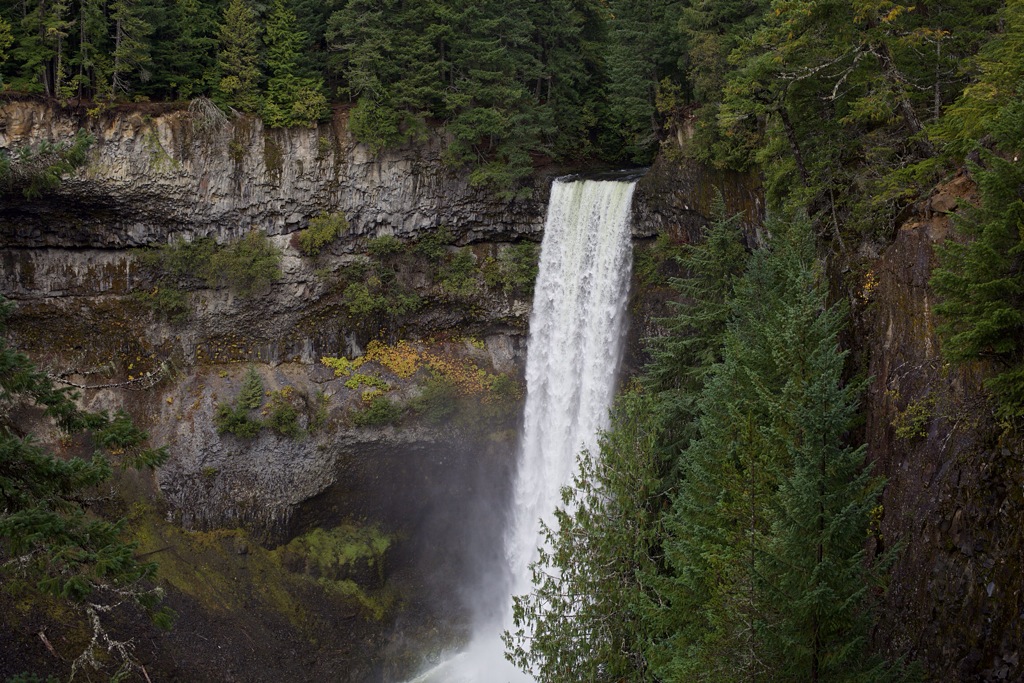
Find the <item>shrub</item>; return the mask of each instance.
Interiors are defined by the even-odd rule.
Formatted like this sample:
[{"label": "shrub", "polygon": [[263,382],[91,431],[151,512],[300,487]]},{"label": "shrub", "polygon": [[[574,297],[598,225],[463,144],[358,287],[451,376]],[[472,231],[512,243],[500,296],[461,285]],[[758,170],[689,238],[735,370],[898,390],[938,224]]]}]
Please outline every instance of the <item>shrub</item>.
[{"label": "shrub", "polygon": [[263,425],[260,421],[250,418],[247,410],[239,406],[226,403],[218,403],[214,417],[214,422],[219,434],[230,433],[243,438],[252,438],[258,434]]},{"label": "shrub", "polygon": [[200,238],[189,242],[178,236],[171,242],[156,249],[142,251],[140,258],[143,265],[158,272],[159,278],[172,277],[176,279],[195,278],[206,280],[211,277],[213,259],[218,250],[216,242],[210,238]]},{"label": "shrub", "polygon": [[398,238],[388,235],[383,235],[370,240],[367,246],[368,253],[374,257],[380,259],[398,253],[402,251],[403,243]]},{"label": "shrub", "polygon": [[281,256],[280,250],[274,246],[263,232],[257,230],[249,233],[241,239],[228,245],[214,254],[211,260],[211,269],[210,278],[212,282],[224,283],[241,296],[249,296],[262,292],[281,276],[280,266]]},{"label": "shrub", "polygon": [[420,394],[411,403],[412,410],[426,421],[433,424],[437,424],[446,420],[455,412],[459,396],[458,387],[440,375],[435,375],[428,380]]},{"label": "shrub", "polygon": [[442,269],[439,274],[441,285],[444,291],[460,296],[467,297],[476,293],[478,289],[476,264],[472,254],[468,249],[460,249]]},{"label": "shrub", "polygon": [[454,237],[450,231],[446,226],[440,226],[435,230],[421,237],[416,244],[415,248],[416,252],[431,260],[438,261],[446,252],[446,248],[454,243]]},{"label": "shrub", "polygon": [[319,255],[322,248],[347,231],[349,226],[347,219],[342,212],[336,213],[324,213],[310,221],[309,226],[298,234],[297,245],[301,253],[311,257]]},{"label": "shrub", "polygon": [[481,269],[487,286],[492,289],[500,289],[509,294],[515,293],[528,296],[532,293],[538,273],[539,247],[532,243],[522,243],[511,246],[500,252],[497,259],[489,259]]},{"label": "shrub", "polygon": [[132,297],[146,306],[158,317],[175,324],[184,322],[191,312],[186,293],[178,288],[167,285],[161,285],[148,292],[138,291],[132,293]]},{"label": "shrub", "polygon": [[379,426],[397,423],[403,413],[401,407],[392,402],[386,397],[381,395],[374,398],[367,407],[353,414],[352,419],[354,425],[358,427]]},{"label": "shrub", "polygon": [[300,435],[302,431],[298,421],[299,411],[291,402],[293,391],[292,387],[285,387],[280,390],[271,392],[269,403],[265,411],[266,415],[264,425],[283,436],[296,437]]}]

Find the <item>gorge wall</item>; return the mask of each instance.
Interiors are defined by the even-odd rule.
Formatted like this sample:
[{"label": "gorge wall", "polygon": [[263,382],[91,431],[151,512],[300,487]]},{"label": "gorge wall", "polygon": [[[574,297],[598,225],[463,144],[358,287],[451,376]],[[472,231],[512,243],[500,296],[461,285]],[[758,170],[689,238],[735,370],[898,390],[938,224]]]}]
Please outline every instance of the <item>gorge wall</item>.
[{"label": "gorge wall", "polygon": [[[176,527],[212,531],[223,567],[250,572],[266,551],[308,531],[357,521],[390,534],[386,579],[360,578],[373,589],[399,585],[404,612],[376,623],[364,610],[348,611],[337,626],[350,640],[345,649],[316,644],[287,625],[248,637],[221,624],[222,641],[207,643],[172,634],[168,652],[152,656],[191,680],[227,680],[211,666],[222,647],[249,654],[252,636],[263,650],[231,660],[234,680],[283,680],[305,671],[332,675],[358,651],[369,661],[349,674],[349,680],[380,680],[399,675],[417,653],[458,640],[437,625],[470,606],[460,602],[458,582],[475,580],[495,567],[521,397],[514,393],[500,409],[466,407],[437,421],[413,415],[388,425],[354,425],[369,388],[320,364],[321,356],[361,356],[372,342],[414,341],[417,353],[516,380],[522,375],[530,301],[526,291],[489,284],[480,270],[517,246],[539,241],[551,178],[579,168],[540,168],[518,199],[504,199],[469,183],[467,174],[444,166],[440,136],[375,156],[351,138],[343,109],[317,129],[270,130],[248,117],[225,118],[204,106],[143,105],[92,113],[33,101],[0,100],[0,149],[71,137],[80,128],[95,136],[88,163],[43,197],[0,196],[0,291],[19,305],[10,323],[10,339],[52,373],[85,388],[84,403],[95,408],[126,407],[172,455],[153,478],[133,483],[161,526],[149,551],[173,543],[189,563],[205,536],[180,537]],[[865,402],[869,456],[888,481],[879,515],[879,545],[900,547],[875,639],[880,649],[923,659],[929,680],[1023,681],[1024,605],[1020,567],[1024,566],[1024,471],[1019,444],[1009,441],[992,421],[980,390],[984,367],[950,368],[940,360],[929,280],[935,242],[948,234],[956,197],[971,197],[971,181],[960,175],[911,212],[891,243],[831,265],[837,296],[851,301],[854,363],[872,380]],[[756,177],[718,174],[663,155],[638,185],[634,201],[634,238],[643,246],[660,234],[681,243],[697,238],[718,188],[730,213],[742,212],[749,242],[759,241],[763,210]],[[175,322],[155,314],[146,297],[161,287],[141,253],[182,237],[228,243],[255,229],[282,251],[281,277],[254,297],[195,278],[180,281],[189,305],[188,318]],[[345,292],[351,268],[366,268],[370,241],[388,235],[413,245],[445,228],[447,239],[434,254],[390,262],[396,283],[422,301],[412,312],[356,314]],[[217,404],[235,400],[251,366],[269,392],[287,392],[305,437],[296,438],[265,429],[249,439],[216,430]],[[634,281],[629,367],[643,363],[640,340],[653,334],[671,291]],[[317,257],[302,256],[293,239],[317,214],[343,212],[349,228]],[[444,284],[438,267],[460,253],[470,254],[475,285],[464,291]],[[412,406],[427,390],[423,374],[404,379],[373,365],[389,381],[392,400]],[[174,606],[197,621],[216,622],[202,597],[180,591]],[[249,610],[249,594],[238,598],[236,625],[266,616]],[[490,535],[493,557],[478,562],[462,549],[485,546]],[[312,613],[322,594],[296,599]],[[445,605],[423,597],[440,591]]]}]

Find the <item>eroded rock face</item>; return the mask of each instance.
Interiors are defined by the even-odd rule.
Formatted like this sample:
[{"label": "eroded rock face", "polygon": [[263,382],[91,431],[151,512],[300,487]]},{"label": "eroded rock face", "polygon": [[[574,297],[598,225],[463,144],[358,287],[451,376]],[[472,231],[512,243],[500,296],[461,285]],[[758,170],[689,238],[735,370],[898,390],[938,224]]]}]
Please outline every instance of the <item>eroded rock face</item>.
[{"label": "eroded rock face", "polygon": [[305,226],[311,217],[325,211],[343,211],[349,219],[352,236],[393,235],[410,238],[444,225],[462,240],[501,240],[538,235],[542,228],[550,176],[539,174],[528,199],[504,200],[485,188],[471,187],[466,173],[442,164],[443,139],[436,134],[415,145],[374,156],[348,133],[345,113],[339,109],[332,122],[308,129],[267,130],[257,118],[246,116],[228,118],[202,107],[173,109],[148,115],[138,111],[89,114],[31,101],[10,101],[0,105],[0,148],[14,148],[47,140],[69,140],[79,128],[95,136],[88,164],[65,181],[57,192],[39,200],[0,204],[0,246],[116,248],[166,242],[173,235],[213,236],[222,242],[257,227],[270,235],[287,234]]},{"label": "eroded rock face", "polygon": [[1009,442],[994,423],[980,384],[990,369],[979,365],[952,367],[942,361],[936,329],[935,295],[927,283],[935,266],[935,244],[953,233],[948,212],[956,210],[956,198],[972,199],[975,187],[962,173],[925,200],[902,226],[892,244],[871,265],[856,294],[864,305],[858,323],[867,336],[872,382],[866,399],[868,451],[879,473],[888,479],[881,507],[881,541],[886,547],[900,546],[876,636],[879,647],[890,654],[920,659],[932,681],[1015,681],[1024,679],[1024,587],[1020,578],[1024,559],[1024,455],[1018,442]]}]

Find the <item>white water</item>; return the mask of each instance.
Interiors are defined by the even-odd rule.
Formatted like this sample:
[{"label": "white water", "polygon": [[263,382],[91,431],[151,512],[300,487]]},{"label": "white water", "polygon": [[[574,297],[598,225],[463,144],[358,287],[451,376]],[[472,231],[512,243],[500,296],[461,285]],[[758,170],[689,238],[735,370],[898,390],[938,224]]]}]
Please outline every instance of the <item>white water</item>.
[{"label": "white water", "polygon": [[474,639],[466,649],[415,679],[412,683],[520,683],[534,680],[505,661],[500,633],[511,626],[511,597],[530,590],[529,564],[538,557],[540,518],[553,527],[554,509],[561,504],[560,488],[572,482],[577,455],[583,448],[596,449],[598,432],[607,427],[621,353],[631,256],[629,214],[634,182],[589,181],[555,182],[552,188],[531,317],[526,377],[527,395],[512,518],[504,541],[512,585],[503,584],[501,596],[481,596],[481,600],[502,600],[501,617],[476,626]]}]

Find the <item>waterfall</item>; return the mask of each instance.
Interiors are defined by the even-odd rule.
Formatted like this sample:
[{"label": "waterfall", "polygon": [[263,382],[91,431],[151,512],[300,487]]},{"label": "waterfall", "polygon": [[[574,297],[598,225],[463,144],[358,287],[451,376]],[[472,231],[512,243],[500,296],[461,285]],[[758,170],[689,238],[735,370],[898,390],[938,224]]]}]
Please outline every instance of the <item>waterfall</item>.
[{"label": "waterfall", "polygon": [[478,626],[472,643],[466,650],[416,679],[414,683],[506,683],[532,680],[505,660],[499,634],[511,625],[511,595],[530,591],[529,564],[538,556],[540,518],[553,527],[555,507],[561,503],[560,489],[571,482],[578,454],[583,448],[596,449],[598,432],[607,427],[621,352],[631,259],[630,208],[635,181],[557,180],[553,184],[544,234],[530,326],[526,379],[527,394],[511,522],[504,538],[510,578],[499,596],[481,596],[481,600],[502,600],[502,617]]}]

